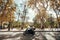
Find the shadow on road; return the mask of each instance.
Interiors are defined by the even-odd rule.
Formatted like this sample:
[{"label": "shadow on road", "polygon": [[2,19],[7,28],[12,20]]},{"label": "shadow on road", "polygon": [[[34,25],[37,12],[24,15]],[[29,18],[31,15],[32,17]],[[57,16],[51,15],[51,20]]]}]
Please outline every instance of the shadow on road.
[{"label": "shadow on road", "polygon": [[[34,39],[34,40],[47,40],[47,38],[43,34],[45,34],[43,32],[41,33],[41,32],[37,32],[37,33],[36,32],[34,36],[28,35],[27,36],[24,36],[23,33],[20,33],[20,32],[14,35],[12,34],[12,35],[8,35],[8,34],[0,35],[0,40],[4,40],[4,39],[7,40],[7,39],[11,39],[11,40],[33,40]],[[48,35],[50,35],[55,38],[55,40],[60,40],[60,32],[57,33],[57,32],[54,33],[55,36],[52,35],[47,33]],[[19,37],[19,39],[17,39]],[[45,32],[46,33],[46,32]],[[49,38],[49,37],[48,38]]]}]

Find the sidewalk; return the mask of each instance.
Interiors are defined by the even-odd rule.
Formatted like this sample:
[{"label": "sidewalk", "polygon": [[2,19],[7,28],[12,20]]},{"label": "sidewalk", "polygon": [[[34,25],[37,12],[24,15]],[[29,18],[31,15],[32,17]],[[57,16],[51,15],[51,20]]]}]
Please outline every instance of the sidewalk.
[{"label": "sidewalk", "polygon": [[[60,31],[60,28],[46,28],[44,29],[36,28],[35,31]],[[26,29],[26,28],[22,30],[21,29],[13,28],[14,29],[10,29],[10,31],[25,31]],[[0,31],[8,31],[8,29],[0,29]]]}]

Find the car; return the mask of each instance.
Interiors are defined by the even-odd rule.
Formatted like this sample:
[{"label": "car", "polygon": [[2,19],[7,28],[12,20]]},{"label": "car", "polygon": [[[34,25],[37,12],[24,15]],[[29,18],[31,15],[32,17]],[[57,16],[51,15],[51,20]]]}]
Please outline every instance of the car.
[{"label": "car", "polygon": [[2,26],[0,26],[0,29],[2,29]]},{"label": "car", "polygon": [[32,37],[35,33],[34,29],[35,30],[34,28],[28,28],[24,31],[23,35],[25,36],[28,35],[32,35]]}]

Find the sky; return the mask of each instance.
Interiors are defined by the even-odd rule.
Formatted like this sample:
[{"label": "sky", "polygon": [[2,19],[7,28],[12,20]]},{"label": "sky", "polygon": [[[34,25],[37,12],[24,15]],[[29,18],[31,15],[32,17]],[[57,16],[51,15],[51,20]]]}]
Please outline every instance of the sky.
[{"label": "sky", "polygon": [[[29,20],[27,21],[32,22],[33,22],[33,18],[34,18],[36,14],[35,13],[32,9],[29,8],[28,11]],[[23,10],[23,6],[19,4],[25,4],[23,3],[27,0],[15,0],[15,3],[18,4],[19,8],[18,6],[18,9]],[[48,10],[50,15],[51,13],[53,17],[56,18],[56,15],[53,10]],[[17,14],[16,16],[16,21],[17,19]],[[18,11],[18,10],[17,9],[17,11]]]},{"label": "sky", "polygon": [[[31,10],[29,7],[27,16],[29,16],[29,20],[27,21],[32,22],[33,22],[33,18],[34,18],[36,14],[35,13],[32,9]],[[18,4],[19,8],[18,6],[18,9],[23,10],[23,6],[19,4],[24,4],[25,0],[15,0],[15,3]],[[16,21],[17,19],[17,14],[16,16]]]}]

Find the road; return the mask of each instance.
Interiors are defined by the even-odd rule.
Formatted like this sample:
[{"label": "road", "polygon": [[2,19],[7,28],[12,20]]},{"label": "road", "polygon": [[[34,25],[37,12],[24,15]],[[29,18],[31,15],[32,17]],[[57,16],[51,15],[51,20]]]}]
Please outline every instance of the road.
[{"label": "road", "polygon": [[33,36],[29,35],[25,36],[24,37],[23,32],[15,32],[11,31],[13,32],[0,32],[0,40],[60,40],[60,32],[35,32],[35,35]]},{"label": "road", "polygon": [[25,36],[23,36],[23,32],[0,32],[0,40],[60,40],[60,32],[36,32],[34,36],[29,36],[31,35]]}]

